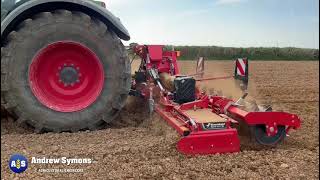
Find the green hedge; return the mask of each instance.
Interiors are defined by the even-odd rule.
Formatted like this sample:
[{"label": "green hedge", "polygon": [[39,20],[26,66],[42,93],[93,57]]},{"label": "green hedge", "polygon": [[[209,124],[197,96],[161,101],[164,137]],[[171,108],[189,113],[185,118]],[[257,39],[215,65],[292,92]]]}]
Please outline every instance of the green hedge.
[{"label": "green hedge", "polygon": [[[205,57],[210,60],[231,60],[238,57],[247,57],[252,60],[319,60],[319,49],[309,49],[288,47],[284,48],[278,48],[274,47],[268,48],[260,47],[254,48],[236,48],[228,47],[206,46],[174,46],[175,50],[181,51],[181,57],[178,59],[185,60],[190,60],[195,59],[200,56]],[[167,46],[168,49],[172,49],[172,46]]]}]

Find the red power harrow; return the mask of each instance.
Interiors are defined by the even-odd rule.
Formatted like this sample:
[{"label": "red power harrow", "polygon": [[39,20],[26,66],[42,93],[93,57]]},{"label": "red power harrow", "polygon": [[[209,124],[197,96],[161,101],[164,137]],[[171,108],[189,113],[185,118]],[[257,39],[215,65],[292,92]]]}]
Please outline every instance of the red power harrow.
[{"label": "red power harrow", "polygon": [[256,111],[250,112],[244,110],[244,100],[247,95],[246,91],[236,102],[223,96],[213,94],[209,95],[199,90],[196,86],[197,81],[233,78],[241,81],[243,91],[247,88],[248,80],[248,59],[244,58],[236,59],[234,76],[204,78],[204,59],[200,58],[197,63],[197,69],[196,74],[187,76],[179,75],[179,68],[177,62],[177,58],[181,53],[173,50],[164,50],[164,46],[160,45],[134,45],[131,48],[136,55],[140,56],[141,62],[139,69],[133,77],[132,88],[129,95],[138,96],[144,98],[149,102],[149,112],[155,111],[171,126],[179,133],[182,137],[177,144],[177,149],[184,154],[207,154],[236,152],[240,151],[240,143],[236,126],[240,123],[248,126],[252,135],[259,144],[274,146],[285,138],[290,129],[296,129],[300,127],[300,120],[297,115],[284,112],[273,112],[270,107],[265,108],[261,106],[257,106]]}]

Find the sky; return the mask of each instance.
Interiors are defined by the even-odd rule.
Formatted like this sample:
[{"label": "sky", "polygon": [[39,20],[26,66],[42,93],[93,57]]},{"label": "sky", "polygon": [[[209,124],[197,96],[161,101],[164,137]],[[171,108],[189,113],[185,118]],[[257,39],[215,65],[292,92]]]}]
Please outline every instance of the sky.
[{"label": "sky", "polygon": [[119,17],[124,25],[128,30],[131,36],[131,40],[123,43],[127,44],[133,42],[144,44],[186,45],[196,45],[203,46],[210,45],[229,47],[286,47],[319,48],[319,0],[104,0],[108,9],[115,15]]}]

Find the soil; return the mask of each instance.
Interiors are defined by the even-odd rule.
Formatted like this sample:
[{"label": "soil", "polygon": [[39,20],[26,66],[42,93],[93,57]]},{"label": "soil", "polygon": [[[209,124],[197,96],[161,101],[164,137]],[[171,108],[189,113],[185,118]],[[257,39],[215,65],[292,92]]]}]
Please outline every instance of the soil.
[{"label": "soil", "polygon": [[[147,107],[139,100],[131,98],[115,123],[108,128],[94,132],[84,131],[76,133],[56,133],[34,134],[30,128],[23,125],[18,125],[11,119],[1,119],[1,179],[66,179],[70,178],[87,179],[319,179],[319,83],[319,62],[260,61],[250,63],[250,69],[249,94],[260,103],[268,103],[272,105],[273,109],[287,111],[299,115],[302,120],[302,127],[296,131],[292,131],[283,143],[274,148],[262,148],[252,144],[247,137],[241,137],[241,152],[230,154],[220,154],[205,156],[186,156],[179,153],[174,146],[179,138],[178,134],[156,115],[150,116],[146,113]],[[32,157],[63,158],[92,158],[93,162],[89,164],[72,164],[68,166],[64,164],[29,164],[28,170],[20,174],[15,174],[11,172],[8,166],[9,157],[15,153],[20,153],[27,157],[30,162]],[[233,72],[233,63],[229,61],[212,61],[206,63],[206,75],[210,76],[214,74]],[[40,168],[83,169],[83,172],[66,173],[38,172]],[[185,61],[180,62],[182,73],[194,73],[195,62]],[[227,88],[235,100],[241,95],[238,91],[231,89],[228,83],[222,88]],[[203,86],[211,88],[216,85],[213,91],[217,91],[220,85],[218,81],[213,81]]]}]

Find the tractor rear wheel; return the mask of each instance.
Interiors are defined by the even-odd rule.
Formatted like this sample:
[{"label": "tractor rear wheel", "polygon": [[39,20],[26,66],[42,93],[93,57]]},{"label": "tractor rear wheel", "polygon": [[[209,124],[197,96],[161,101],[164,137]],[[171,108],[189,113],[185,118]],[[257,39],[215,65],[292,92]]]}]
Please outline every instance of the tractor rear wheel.
[{"label": "tractor rear wheel", "polygon": [[36,132],[51,131],[55,132],[68,131],[74,132],[85,129],[95,130],[105,123],[113,120],[124,105],[130,88],[131,80],[131,70],[129,60],[125,49],[117,35],[102,22],[81,12],[73,12],[65,10],[56,10],[58,11],[40,13],[20,24],[15,31],[11,32],[1,50],[1,103],[6,109],[17,117],[19,123],[25,122],[35,127]]}]

